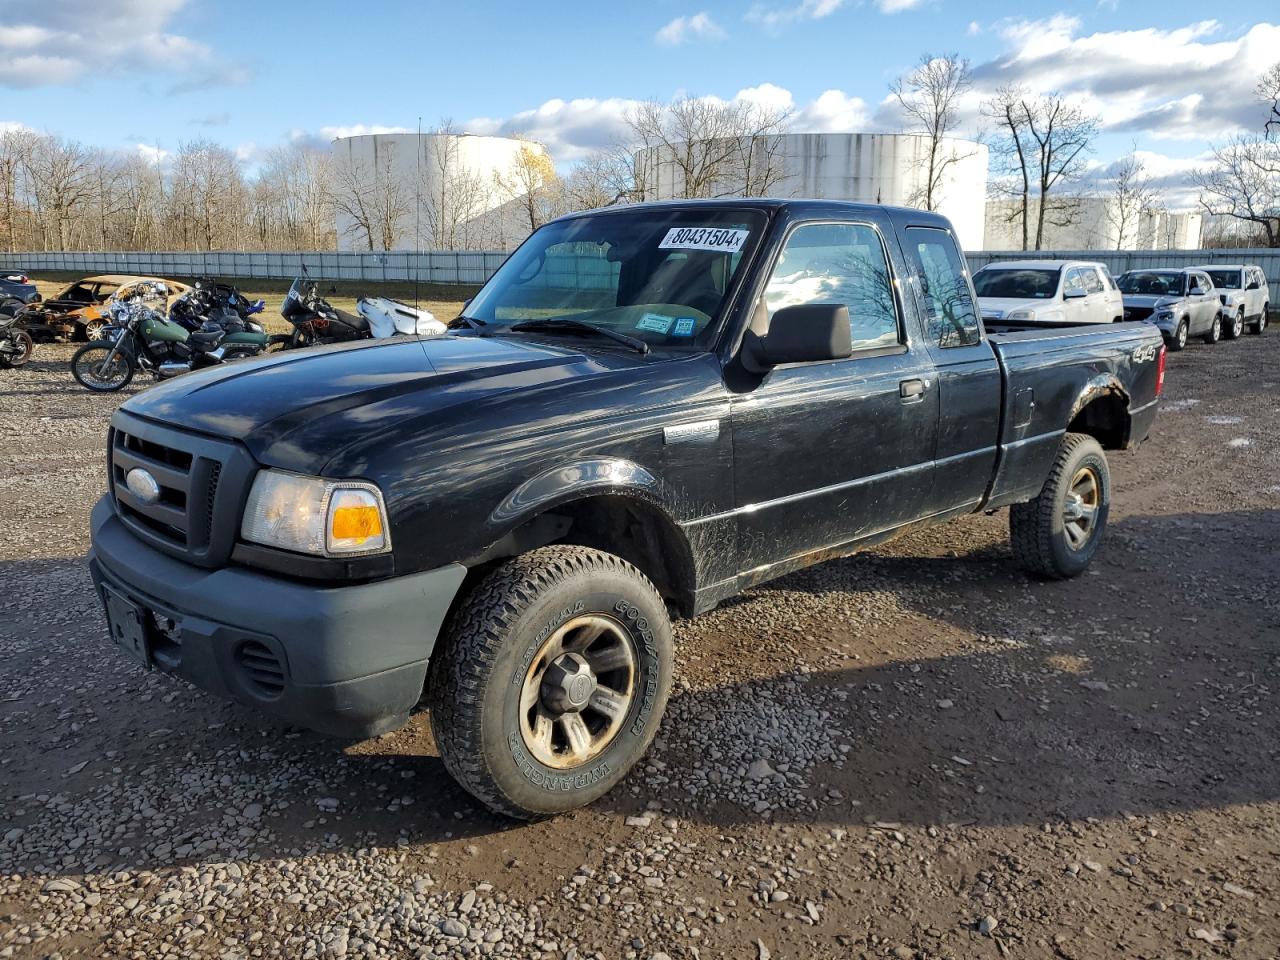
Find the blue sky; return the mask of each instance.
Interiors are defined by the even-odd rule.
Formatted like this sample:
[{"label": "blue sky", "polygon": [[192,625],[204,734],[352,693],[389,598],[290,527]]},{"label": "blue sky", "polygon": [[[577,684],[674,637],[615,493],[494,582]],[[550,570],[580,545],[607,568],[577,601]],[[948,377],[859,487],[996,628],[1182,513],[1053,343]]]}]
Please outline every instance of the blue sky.
[{"label": "blue sky", "polygon": [[1259,73],[1280,56],[1280,8],[1274,0],[1245,0],[1228,5],[1124,0],[1068,4],[1030,0],[979,4],[954,0],[655,0],[647,3],[365,2],[266,0],[0,0],[0,124],[19,124],[110,148],[171,151],[182,141],[206,136],[236,149],[250,167],[265,149],[294,137],[322,139],[357,129],[432,127],[445,116],[472,132],[520,132],[545,141],[562,166],[618,137],[629,101],[682,94],[753,98],[792,108],[796,130],[896,130],[899,121],[885,102],[888,84],[924,53],[958,52],[971,60],[978,80],[966,122],[977,128],[977,100],[1002,81],[1066,91],[1102,116],[1105,130],[1094,159],[1103,166],[1137,142],[1156,172],[1175,176],[1205,153],[1210,142],[1250,125],[1259,108],[1249,97]]}]

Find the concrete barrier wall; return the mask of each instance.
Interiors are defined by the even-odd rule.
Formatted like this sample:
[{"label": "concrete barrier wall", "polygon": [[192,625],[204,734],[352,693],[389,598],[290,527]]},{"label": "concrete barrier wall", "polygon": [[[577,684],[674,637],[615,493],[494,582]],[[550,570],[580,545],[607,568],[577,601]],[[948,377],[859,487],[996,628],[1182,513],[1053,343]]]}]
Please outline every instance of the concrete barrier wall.
[{"label": "concrete barrier wall", "polygon": [[[509,254],[496,251],[469,251],[416,253],[336,252],[193,252],[54,252],[0,253],[0,270],[21,270],[36,275],[55,271],[87,274],[116,273],[180,277],[203,276],[286,279],[299,275],[304,265],[313,278],[354,281],[420,281],[424,283],[480,285],[499,267]],[[1218,263],[1247,263],[1261,266],[1269,279],[1272,303],[1280,306],[1280,249],[1236,249],[1149,251],[979,251],[966,254],[972,271],[991,261],[1021,259],[1078,259],[1104,262],[1115,276],[1132,268],[1185,266]],[[585,263],[589,276],[581,277],[581,286],[591,287],[607,281],[608,264]]]}]

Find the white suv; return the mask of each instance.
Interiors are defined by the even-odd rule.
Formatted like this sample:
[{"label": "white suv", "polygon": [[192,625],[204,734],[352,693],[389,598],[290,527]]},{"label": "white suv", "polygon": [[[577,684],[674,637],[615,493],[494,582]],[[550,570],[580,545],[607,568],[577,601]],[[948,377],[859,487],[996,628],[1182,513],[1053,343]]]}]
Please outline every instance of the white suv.
[{"label": "white suv", "polygon": [[973,281],[984,321],[1005,324],[1067,325],[1116,322],[1122,319],[1124,312],[1123,298],[1105,265],[1096,262],[1049,260],[1027,260],[988,263],[973,275]]},{"label": "white suv", "polygon": [[1225,339],[1234,339],[1240,335],[1247,324],[1253,334],[1261,334],[1267,326],[1269,303],[1269,289],[1268,282],[1261,268],[1253,265],[1231,265],[1214,264],[1194,268],[1209,274],[1222,305],[1223,335]]}]

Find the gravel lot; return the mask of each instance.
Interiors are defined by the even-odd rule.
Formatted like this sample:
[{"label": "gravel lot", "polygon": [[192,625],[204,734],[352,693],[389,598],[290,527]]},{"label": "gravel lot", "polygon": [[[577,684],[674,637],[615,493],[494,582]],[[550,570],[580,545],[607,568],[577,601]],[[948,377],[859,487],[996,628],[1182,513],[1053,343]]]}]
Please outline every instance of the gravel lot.
[{"label": "gravel lot", "polygon": [[1165,406],[1149,444],[1113,458],[1115,497],[1110,534],[1090,574],[1071,583],[1035,583],[1011,568],[1004,515],[963,520],[766,585],[676,630],[681,670],[667,721],[646,763],[599,805],[547,824],[517,825],[491,817],[446,778],[423,715],[396,734],[348,745],[287,727],[130,664],[110,649],[84,563],[88,511],[102,489],[105,424],[119,399],[78,390],[65,366],[71,348],[43,344],[23,371],[0,371],[0,503],[7,521],[0,554],[0,957],[395,957],[680,958],[1280,956],[1280,932],[1280,333],[1171,355]]}]

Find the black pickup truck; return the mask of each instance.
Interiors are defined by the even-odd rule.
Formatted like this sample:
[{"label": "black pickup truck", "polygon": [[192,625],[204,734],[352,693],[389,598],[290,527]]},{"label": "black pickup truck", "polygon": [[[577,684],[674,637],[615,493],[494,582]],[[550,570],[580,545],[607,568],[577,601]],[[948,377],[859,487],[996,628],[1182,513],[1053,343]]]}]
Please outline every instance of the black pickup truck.
[{"label": "black pickup truck", "polygon": [[93,509],[91,567],[117,645],[146,664],[307,727],[346,737],[372,736],[402,724],[425,692],[442,757],[459,782],[490,807],[519,818],[551,815],[594,800],[618,782],[654,737],[672,681],[672,616],[694,616],[755,583],[963,514],[1009,507],[1013,559],[1037,576],[1067,578],[1085,570],[1103,538],[1111,495],[1106,450],[1127,449],[1149,434],[1165,368],[1160,331],[1145,322],[1000,332],[982,327],[965,264],[947,220],[921,211],[820,201],[739,200],[640,205],[563,217],[532,234],[452,323],[449,335],[314,348],[183,377],[130,398],[113,417],[108,440],[108,493]]}]

